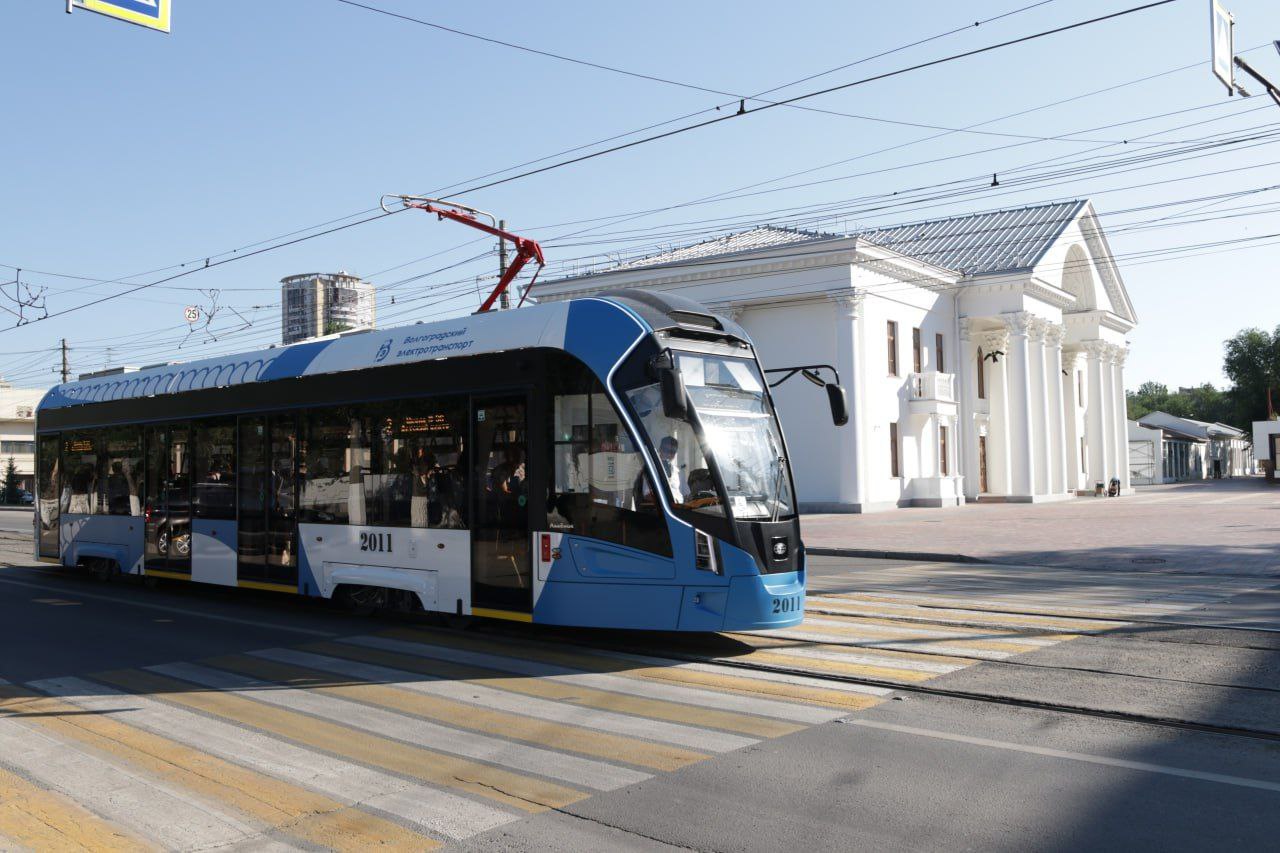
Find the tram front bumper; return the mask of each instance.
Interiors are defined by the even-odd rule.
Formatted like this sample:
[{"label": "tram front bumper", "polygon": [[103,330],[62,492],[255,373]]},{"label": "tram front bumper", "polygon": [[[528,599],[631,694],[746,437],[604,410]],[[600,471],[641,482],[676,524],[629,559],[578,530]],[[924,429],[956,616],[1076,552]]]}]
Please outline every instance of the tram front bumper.
[{"label": "tram front bumper", "polygon": [[680,622],[680,630],[737,631],[781,628],[799,624],[803,617],[805,597],[805,583],[803,571],[769,575],[739,576],[731,578],[728,587],[685,587]]}]

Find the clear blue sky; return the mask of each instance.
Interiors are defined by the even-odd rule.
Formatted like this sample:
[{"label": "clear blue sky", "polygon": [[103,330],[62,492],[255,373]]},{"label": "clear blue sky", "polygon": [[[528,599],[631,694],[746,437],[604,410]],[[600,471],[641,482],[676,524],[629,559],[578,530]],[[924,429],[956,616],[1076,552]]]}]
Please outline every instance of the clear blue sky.
[{"label": "clear blue sky", "polygon": [[[566,63],[460,37],[325,0],[174,0],[173,33],[167,36],[84,12],[65,15],[63,0],[26,0],[1,9],[4,132],[0,137],[0,263],[24,266],[23,280],[47,286],[51,313],[127,287],[49,276],[48,272],[111,280],[191,261],[371,208],[382,192],[427,192],[548,154],[711,107],[726,98]],[[1208,0],[1183,0],[1170,6],[808,101],[825,110],[944,127],[966,126],[1192,63],[1196,68],[984,126],[986,131],[1044,137],[1191,108],[1198,110],[1053,141],[955,133],[759,188],[768,190],[809,180],[823,183],[660,212],[625,222],[564,223],[680,204],[921,138],[937,131],[793,109],[775,109],[466,196],[547,242],[552,261],[673,240],[705,226],[681,223],[716,218],[770,219],[771,211],[845,201],[849,212],[818,224],[825,229],[871,225],[1089,195],[1101,213],[1280,183],[1280,147],[1274,145],[1015,191],[987,188],[975,177],[1166,130],[1154,140],[1180,140],[1280,122],[1280,110],[1263,97],[1229,99],[1208,70]],[[16,330],[0,315],[0,373],[18,384],[44,386],[53,381],[57,339],[68,338],[74,371],[202,356],[278,341],[278,279],[300,271],[348,269],[382,284],[378,313],[384,322],[413,321],[473,309],[476,290],[449,282],[493,271],[491,257],[394,287],[399,280],[465,260],[492,247],[460,227],[415,214],[396,216],[215,269]],[[1029,4],[1034,0],[874,3],[708,2],[473,4],[370,0],[370,4],[533,47],[718,90],[750,94]],[[1221,383],[1221,342],[1243,326],[1280,324],[1274,290],[1280,245],[1166,261],[1170,247],[1280,232],[1279,191],[1218,203],[1187,219],[1249,214],[1182,225],[1174,219],[1126,230],[1197,206],[1171,207],[1104,218],[1142,325],[1134,332],[1126,382]],[[787,89],[788,96],[1140,4],[1139,0],[1061,0]],[[1280,38],[1280,7],[1272,0],[1231,0],[1239,50]],[[959,179],[978,192],[947,202],[870,212],[854,199]],[[213,321],[217,342],[202,333],[183,340],[182,306],[210,302],[198,289],[221,288],[220,301],[254,324],[248,329],[225,306]],[[1246,55],[1279,80],[1280,57],[1270,46]],[[889,171],[885,169],[1021,142],[1018,147]],[[655,229],[626,244],[608,234],[636,227]],[[1098,150],[1097,156],[1159,150],[1134,144]]]}]

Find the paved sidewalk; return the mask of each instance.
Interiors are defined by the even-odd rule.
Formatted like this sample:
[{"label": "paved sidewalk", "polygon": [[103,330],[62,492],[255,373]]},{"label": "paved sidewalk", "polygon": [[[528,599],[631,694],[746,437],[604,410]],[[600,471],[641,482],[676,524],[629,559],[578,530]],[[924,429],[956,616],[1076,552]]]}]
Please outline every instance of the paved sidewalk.
[{"label": "paved sidewalk", "polygon": [[1119,498],[1081,498],[1050,504],[977,504],[941,509],[912,508],[864,515],[819,514],[803,516],[802,529],[806,545],[812,549],[849,549],[886,554],[955,555],[980,561],[1096,569],[1280,576],[1280,487],[1267,485],[1260,477],[1142,487],[1136,495]]}]

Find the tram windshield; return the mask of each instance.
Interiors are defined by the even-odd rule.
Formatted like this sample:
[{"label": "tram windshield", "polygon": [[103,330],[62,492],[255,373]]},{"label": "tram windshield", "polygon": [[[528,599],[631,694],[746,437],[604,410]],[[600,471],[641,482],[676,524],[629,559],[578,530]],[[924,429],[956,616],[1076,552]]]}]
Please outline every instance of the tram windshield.
[{"label": "tram windshield", "polygon": [[656,453],[675,507],[712,515],[730,515],[740,520],[777,520],[794,515],[794,502],[786,458],[775,414],[765,393],[765,385],[754,360],[706,353],[673,352],[675,365],[683,377],[690,404],[688,416],[680,420],[665,415],[657,382],[626,392]]}]

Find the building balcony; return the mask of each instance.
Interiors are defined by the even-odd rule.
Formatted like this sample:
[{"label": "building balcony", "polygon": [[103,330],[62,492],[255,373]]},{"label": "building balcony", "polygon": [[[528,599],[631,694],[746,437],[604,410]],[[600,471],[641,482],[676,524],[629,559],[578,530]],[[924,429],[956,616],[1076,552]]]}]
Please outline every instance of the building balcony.
[{"label": "building balcony", "polygon": [[918,373],[910,373],[908,382],[909,394],[908,400],[910,413],[914,415],[925,415],[940,414],[954,416],[957,412],[957,403],[955,393],[955,375],[936,371],[926,371]]}]

